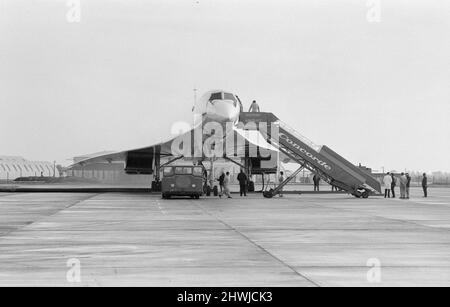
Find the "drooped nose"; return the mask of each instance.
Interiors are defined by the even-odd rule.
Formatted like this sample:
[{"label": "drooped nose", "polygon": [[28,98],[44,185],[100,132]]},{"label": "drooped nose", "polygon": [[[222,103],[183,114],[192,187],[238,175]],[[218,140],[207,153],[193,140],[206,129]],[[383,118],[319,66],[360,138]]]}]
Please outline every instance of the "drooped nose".
[{"label": "drooped nose", "polygon": [[210,107],[208,111],[209,115],[217,120],[224,121],[230,121],[235,122],[239,115],[239,110],[234,102],[230,100],[220,100],[218,101],[214,101],[214,102],[210,104]]}]

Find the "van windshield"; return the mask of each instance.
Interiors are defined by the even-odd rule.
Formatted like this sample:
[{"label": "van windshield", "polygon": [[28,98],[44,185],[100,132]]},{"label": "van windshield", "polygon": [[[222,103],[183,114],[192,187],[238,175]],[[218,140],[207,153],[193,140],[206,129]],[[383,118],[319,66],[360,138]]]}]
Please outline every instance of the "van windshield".
[{"label": "van windshield", "polygon": [[203,168],[201,167],[195,167],[194,170],[194,175],[197,176],[202,176],[203,174]]},{"label": "van windshield", "polygon": [[171,167],[165,167],[163,171],[163,173],[165,176],[169,176],[173,174],[173,168]]},{"label": "van windshield", "polygon": [[192,172],[192,167],[176,167],[175,169],[175,173],[179,175],[182,174],[186,174],[188,175],[192,174],[193,170]]}]

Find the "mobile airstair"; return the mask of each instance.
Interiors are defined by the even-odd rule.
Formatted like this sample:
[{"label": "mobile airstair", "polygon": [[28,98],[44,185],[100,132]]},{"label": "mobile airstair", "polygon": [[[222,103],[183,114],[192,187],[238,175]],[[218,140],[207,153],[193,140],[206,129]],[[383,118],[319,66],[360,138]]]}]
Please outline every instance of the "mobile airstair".
[{"label": "mobile airstair", "polygon": [[326,182],[359,198],[368,198],[370,195],[381,194],[381,184],[368,173],[353,164],[326,146],[318,146],[280,120],[273,113],[242,113],[240,120],[246,127],[248,123],[256,123],[258,128],[260,123],[268,123],[268,129],[259,129],[262,135],[266,137],[267,141],[275,147],[283,154],[293,161],[300,165],[299,169],[296,171],[277,187],[269,191],[264,192],[265,197],[270,198],[274,196],[302,170],[306,169],[318,175]]}]

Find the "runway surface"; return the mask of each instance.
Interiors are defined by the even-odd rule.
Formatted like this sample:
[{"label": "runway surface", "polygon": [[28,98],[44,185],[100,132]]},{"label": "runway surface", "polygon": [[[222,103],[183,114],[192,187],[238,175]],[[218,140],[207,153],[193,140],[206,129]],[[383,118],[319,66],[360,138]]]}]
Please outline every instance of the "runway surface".
[{"label": "runway surface", "polygon": [[[157,196],[138,193],[0,193],[0,286],[256,286],[450,286],[450,189],[431,189],[429,199],[420,198],[420,189],[414,189],[412,200],[373,198],[363,200],[345,195],[289,195],[283,198],[265,199],[257,193],[243,199],[237,196],[232,199],[205,198],[198,200],[182,199],[164,200]],[[66,276],[79,276],[73,270],[79,268],[81,283]],[[69,268],[74,259],[80,262],[80,266]]]}]

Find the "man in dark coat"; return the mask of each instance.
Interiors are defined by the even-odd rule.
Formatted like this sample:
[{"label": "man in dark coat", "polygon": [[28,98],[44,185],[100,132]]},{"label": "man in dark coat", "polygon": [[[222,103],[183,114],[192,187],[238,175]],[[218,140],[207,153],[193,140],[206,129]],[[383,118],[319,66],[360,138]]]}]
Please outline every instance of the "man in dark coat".
[{"label": "man in dark coat", "polygon": [[397,179],[394,174],[395,173],[391,173],[392,180],[391,187],[392,197],[395,198],[396,198],[395,193],[395,188],[397,184]]},{"label": "man in dark coat", "polygon": [[220,190],[219,197],[221,198],[223,194],[224,190],[224,182],[225,178],[225,174],[222,170],[222,172],[219,178],[218,179]]},{"label": "man in dark coat", "polygon": [[408,172],[406,175],[407,180],[406,187],[406,199],[409,199],[410,197],[410,187],[412,178],[411,177]]},{"label": "man in dark coat", "polygon": [[313,178],[314,187],[314,191],[320,191],[320,175],[319,177],[316,173]]},{"label": "man in dark coat", "polygon": [[428,197],[428,181],[426,173],[423,174],[422,185],[425,199],[426,198]]},{"label": "man in dark coat", "polygon": [[247,183],[248,179],[246,175],[242,169],[241,170],[239,174],[238,173],[237,180],[239,181],[240,189],[240,195],[241,197],[244,196],[242,195],[247,196],[246,193]]}]

